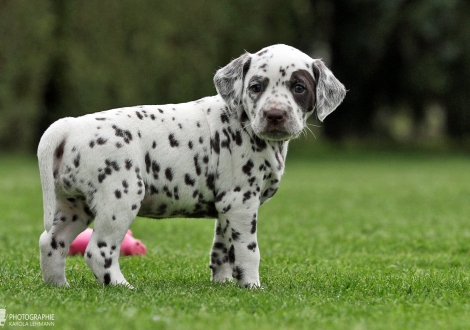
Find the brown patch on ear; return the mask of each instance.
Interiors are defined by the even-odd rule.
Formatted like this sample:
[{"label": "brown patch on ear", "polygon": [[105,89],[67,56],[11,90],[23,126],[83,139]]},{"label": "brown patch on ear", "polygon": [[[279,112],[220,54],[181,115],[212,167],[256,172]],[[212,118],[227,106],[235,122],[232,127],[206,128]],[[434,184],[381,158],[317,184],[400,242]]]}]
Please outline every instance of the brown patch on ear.
[{"label": "brown patch on ear", "polygon": [[[310,72],[306,70],[297,70],[292,73],[289,83],[290,83],[290,88],[295,101],[305,112],[310,112],[314,109],[316,101],[316,86],[314,78]],[[294,90],[296,84],[302,85],[306,89],[301,93],[296,93]]]}]

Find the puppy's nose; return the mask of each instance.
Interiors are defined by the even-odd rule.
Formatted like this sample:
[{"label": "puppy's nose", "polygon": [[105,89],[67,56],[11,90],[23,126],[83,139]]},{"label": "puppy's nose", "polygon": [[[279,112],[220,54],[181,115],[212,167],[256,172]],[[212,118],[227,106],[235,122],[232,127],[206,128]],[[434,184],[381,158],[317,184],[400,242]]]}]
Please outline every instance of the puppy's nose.
[{"label": "puppy's nose", "polygon": [[285,121],[285,111],[284,111],[277,109],[270,109],[270,110],[264,112],[265,117],[270,124],[276,125],[281,123]]}]

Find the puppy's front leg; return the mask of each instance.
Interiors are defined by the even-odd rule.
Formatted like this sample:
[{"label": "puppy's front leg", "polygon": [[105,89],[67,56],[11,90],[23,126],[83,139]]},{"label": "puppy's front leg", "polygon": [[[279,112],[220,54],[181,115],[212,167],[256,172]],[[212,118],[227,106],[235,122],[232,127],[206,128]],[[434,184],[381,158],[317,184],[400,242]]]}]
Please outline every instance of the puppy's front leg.
[{"label": "puppy's front leg", "polygon": [[224,236],[228,262],[232,271],[231,276],[237,280],[239,285],[250,288],[260,287],[259,272],[260,254],[257,239],[257,210],[242,212],[238,211],[230,212],[219,216],[220,223],[225,225],[219,228],[219,233]]}]

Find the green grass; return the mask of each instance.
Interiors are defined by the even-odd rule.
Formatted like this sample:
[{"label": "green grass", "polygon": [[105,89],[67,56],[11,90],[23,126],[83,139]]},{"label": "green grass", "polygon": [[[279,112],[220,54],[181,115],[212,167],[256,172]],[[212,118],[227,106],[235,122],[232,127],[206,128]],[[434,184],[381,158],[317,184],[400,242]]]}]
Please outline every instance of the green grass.
[{"label": "green grass", "polygon": [[42,229],[42,202],[37,167],[34,157],[0,156],[0,308],[6,308],[8,313],[53,313],[55,328],[66,329],[277,329],[470,329],[470,158],[463,156],[442,156],[375,153],[335,154],[308,159],[290,157],[279,193],[260,210],[259,239],[262,256],[260,274],[264,289],[250,291],[231,284],[210,283],[208,262],[213,230],[213,221],[177,219],[160,221],[139,219],[131,226],[135,236],[143,241],[149,250],[146,256],[121,258],[122,271],[136,289],[100,287],[82,259],[78,257],[68,258],[67,275],[72,288],[52,288],[42,283],[38,260],[38,239]]}]

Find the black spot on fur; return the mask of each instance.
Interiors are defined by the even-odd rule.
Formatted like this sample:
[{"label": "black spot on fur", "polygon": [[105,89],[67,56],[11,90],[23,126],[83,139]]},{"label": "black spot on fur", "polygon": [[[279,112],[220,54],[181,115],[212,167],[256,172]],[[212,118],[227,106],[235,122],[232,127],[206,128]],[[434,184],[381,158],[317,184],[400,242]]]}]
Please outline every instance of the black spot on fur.
[{"label": "black spot on fur", "polygon": [[150,185],[150,193],[151,195],[156,194],[158,194],[159,191],[158,190],[154,185]]},{"label": "black spot on fur", "polygon": [[256,233],[257,227],[257,221],[255,216],[254,218],[251,222],[251,232],[250,230],[251,234],[252,234]]},{"label": "black spot on fur", "polygon": [[226,247],[226,245],[224,243],[220,242],[216,242],[215,244],[214,242],[213,249],[221,250],[224,251],[225,254],[227,252]]},{"label": "black spot on fur", "polygon": [[115,193],[116,198],[119,199],[121,198],[122,194],[120,190],[116,190]]},{"label": "black spot on fur", "polygon": [[56,237],[52,237],[51,244],[52,249],[57,250],[58,246],[57,242],[55,238]]},{"label": "black spot on fur", "polygon": [[199,176],[201,173],[201,168],[198,162],[198,155],[196,154],[193,159],[194,159],[195,168],[196,170],[196,174]]},{"label": "black spot on fur", "polygon": [[257,245],[257,243],[253,242],[251,243],[247,246],[248,249],[254,251],[256,249]]},{"label": "black spot on fur", "polygon": [[107,141],[107,139],[101,137],[97,139],[96,143],[100,145],[104,145]]},{"label": "black spot on fur", "polygon": [[224,134],[225,138],[226,139],[222,140],[220,144],[221,148],[227,148],[230,152],[231,154],[231,150],[230,146],[231,140],[230,135],[227,129],[223,129],[222,133]]},{"label": "black spot on fur", "polygon": [[175,139],[174,134],[170,134],[169,137],[170,146],[173,147],[177,147],[179,146],[179,142]]},{"label": "black spot on fur", "polygon": [[150,173],[151,161],[149,153],[147,152],[145,156],[146,172],[149,173]]},{"label": "black spot on fur", "polygon": [[267,144],[265,140],[261,139],[256,136],[255,136],[251,142],[252,142],[252,150],[255,152],[260,152],[266,149],[267,148]]},{"label": "black spot on fur", "polygon": [[112,127],[115,131],[115,135],[122,138],[126,144],[129,144],[132,139],[132,135],[130,132],[130,131],[119,128],[115,125],[112,126]]},{"label": "black spot on fur", "polygon": [[234,241],[238,241],[240,237],[241,234],[239,234],[241,233],[232,228],[232,238]]},{"label": "black spot on fur", "polygon": [[98,175],[98,180],[100,184],[106,177],[106,174],[105,173],[101,173]]},{"label": "black spot on fur", "polygon": [[107,247],[107,243],[102,241],[99,241],[97,244],[98,248],[100,248]]},{"label": "black spot on fur", "polygon": [[232,245],[229,250],[228,253],[228,258],[230,263],[233,264],[235,261],[235,257],[234,246]]},{"label": "black spot on fur", "polygon": [[253,169],[254,165],[252,160],[250,159],[242,168],[243,173],[244,173],[249,176],[251,176],[251,170]]},{"label": "black spot on fur", "polygon": [[106,273],[104,276],[104,282],[107,286],[108,285],[111,283],[111,277],[110,273]]},{"label": "black spot on fur", "polygon": [[78,153],[76,157],[75,157],[73,162],[75,167],[78,168],[80,164],[80,153]]},{"label": "black spot on fur", "polygon": [[250,191],[248,191],[244,193],[243,196],[243,202],[244,202],[251,198],[252,192]]},{"label": "black spot on fur", "polygon": [[215,189],[215,178],[213,174],[209,174],[206,179],[206,184],[208,188],[212,191]]},{"label": "black spot on fur", "polygon": [[64,151],[65,141],[64,139],[56,149],[54,154],[57,159],[61,159],[62,158]]},{"label": "black spot on fur", "polygon": [[210,143],[212,150],[214,150],[215,153],[218,154],[220,153],[220,136],[218,131],[216,131],[216,132],[213,139],[211,139]]},{"label": "black spot on fur", "polygon": [[134,203],[131,207],[132,211],[133,210],[137,209],[137,205],[135,204]]},{"label": "black spot on fur", "polygon": [[195,179],[194,178],[190,178],[192,177],[188,174],[185,174],[185,184],[190,186],[194,186],[195,182]]},{"label": "black spot on fur", "polygon": [[104,268],[106,268],[106,269],[111,267],[112,263],[112,258],[106,258],[105,261]]},{"label": "black spot on fur", "polygon": [[173,196],[173,195],[169,188],[167,188],[169,187],[165,185],[163,188],[163,190],[166,194],[167,197],[172,198]]},{"label": "black spot on fur", "polygon": [[235,142],[238,146],[241,146],[243,142],[242,136],[240,131],[237,131],[232,137]]},{"label": "black spot on fur", "polygon": [[174,186],[173,193],[175,200],[179,200],[179,198],[178,187],[176,186],[175,188]]},{"label": "black spot on fur", "polygon": [[222,209],[222,213],[224,214],[228,212],[231,208],[231,204],[228,205]]},{"label": "black spot on fur", "polygon": [[125,163],[125,167],[128,171],[129,170],[132,168],[132,160],[128,159],[126,159]]},{"label": "black spot on fur", "polygon": [[226,192],[220,192],[216,197],[215,202],[220,202],[226,194]]},{"label": "black spot on fur", "polygon": [[142,120],[143,118],[142,114],[140,112],[136,111],[136,114],[139,119]]},{"label": "black spot on fur", "polygon": [[154,179],[156,179],[157,180],[159,176],[158,175],[158,174],[160,170],[160,166],[156,161],[152,161],[152,162],[151,166]]},{"label": "black spot on fur", "polygon": [[[115,171],[119,171],[120,169],[120,168],[116,161],[112,161],[108,159],[107,160],[106,158],[105,163],[109,169],[110,168],[111,168],[115,170]],[[112,173],[108,173],[106,174],[110,174]],[[107,170],[106,168],[105,171]]]},{"label": "black spot on fur", "polygon": [[221,122],[224,123],[228,123],[230,122],[229,117],[226,113],[222,113],[221,116]]},{"label": "black spot on fur", "polygon": [[165,171],[165,177],[170,181],[174,180],[173,179],[173,172],[171,168],[167,168]]}]

